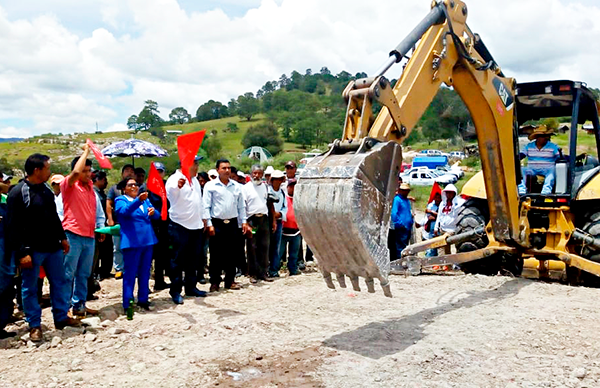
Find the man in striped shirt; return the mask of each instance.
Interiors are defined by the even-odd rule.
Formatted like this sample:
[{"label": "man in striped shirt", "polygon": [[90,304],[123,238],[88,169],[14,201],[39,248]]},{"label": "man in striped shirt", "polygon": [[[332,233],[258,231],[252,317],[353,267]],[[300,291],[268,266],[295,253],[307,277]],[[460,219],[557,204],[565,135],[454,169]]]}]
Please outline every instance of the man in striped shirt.
[{"label": "man in striped shirt", "polygon": [[520,196],[526,194],[526,188],[525,183],[527,175],[542,175],[545,177],[541,195],[548,195],[552,193],[555,180],[555,164],[560,155],[559,148],[556,144],[550,142],[550,137],[555,134],[544,125],[540,125],[529,135],[529,139],[534,140],[525,146],[521,154],[528,158],[528,166],[522,169],[522,181],[518,188]]}]

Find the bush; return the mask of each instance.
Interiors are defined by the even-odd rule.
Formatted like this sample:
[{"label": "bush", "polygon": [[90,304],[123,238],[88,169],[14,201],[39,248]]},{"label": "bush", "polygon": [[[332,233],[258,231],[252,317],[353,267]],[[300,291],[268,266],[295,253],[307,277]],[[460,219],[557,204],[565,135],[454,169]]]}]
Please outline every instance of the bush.
[{"label": "bush", "polygon": [[226,128],[226,130],[232,133],[235,133],[239,131],[239,128],[236,123],[230,122],[228,122]]}]

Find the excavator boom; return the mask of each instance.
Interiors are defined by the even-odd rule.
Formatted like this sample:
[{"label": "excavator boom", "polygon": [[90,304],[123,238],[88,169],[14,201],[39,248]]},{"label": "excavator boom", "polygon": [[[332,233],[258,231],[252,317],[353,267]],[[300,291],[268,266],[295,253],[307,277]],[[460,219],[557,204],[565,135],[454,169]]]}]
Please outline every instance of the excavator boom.
[{"label": "excavator boom", "polygon": [[[400,144],[410,133],[443,84],[454,87],[469,109],[477,131],[494,236],[497,241],[516,246],[526,244],[524,235],[520,234],[515,151],[514,95],[515,83],[513,79],[505,78],[478,35],[472,33],[466,24],[467,8],[463,1],[446,0],[433,3],[431,11],[395,49],[375,76],[350,82],[343,93],[347,106],[343,137],[335,142],[327,153],[312,160],[306,167],[296,188],[294,207],[303,237],[318,257],[321,270],[328,286],[334,288],[331,273],[335,274],[340,286],[345,287],[345,276],[349,277],[355,290],[359,290],[358,277],[364,277],[369,291],[374,292],[373,279],[377,278],[387,296],[391,296],[387,279],[390,264],[387,242],[391,208],[402,158]],[[402,61],[415,48],[398,82],[393,87],[383,75],[394,64]],[[372,107],[375,100],[384,107],[375,118]]]}]

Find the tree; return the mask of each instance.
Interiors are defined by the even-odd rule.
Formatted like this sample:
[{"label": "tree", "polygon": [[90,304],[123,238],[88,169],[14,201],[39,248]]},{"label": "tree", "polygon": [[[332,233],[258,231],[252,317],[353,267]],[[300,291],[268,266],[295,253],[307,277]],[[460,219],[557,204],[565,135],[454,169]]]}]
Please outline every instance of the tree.
[{"label": "tree", "polygon": [[222,149],[222,145],[219,138],[215,135],[206,135],[202,143],[201,148],[205,150],[209,158],[215,160],[221,157]]},{"label": "tree", "polygon": [[162,118],[158,114],[158,105],[155,101],[151,100],[146,100],[145,105],[141,112],[139,113],[137,121],[139,125],[139,129],[146,130],[154,126],[158,126],[163,122]]},{"label": "tree", "polygon": [[276,126],[271,123],[262,123],[250,127],[244,135],[242,143],[245,149],[254,146],[259,146],[265,148],[274,156],[281,152],[283,148],[283,141],[280,137]]},{"label": "tree", "polygon": [[190,120],[191,116],[185,108],[181,107],[176,107],[170,112],[169,117],[172,123],[177,124],[184,124]]},{"label": "tree", "polygon": [[134,130],[137,134],[137,132],[140,128],[140,126],[138,123],[138,116],[136,115],[131,115],[128,119],[127,123],[127,127],[132,130]]},{"label": "tree", "polygon": [[221,103],[212,99],[207,102],[203,104],[198,108],[196,113],[196,117],[198,121],[204,121],[217,119],[230,116],[230,112],[229,108]]},{"label": "tree", "polygon": [[237,112],[238,116],[244,118],[248,121],[250,121],[252,117],[260,112],[260,103],[254,96],[252,92],[248,92],[243,95],[238,97],[237,102]]}]

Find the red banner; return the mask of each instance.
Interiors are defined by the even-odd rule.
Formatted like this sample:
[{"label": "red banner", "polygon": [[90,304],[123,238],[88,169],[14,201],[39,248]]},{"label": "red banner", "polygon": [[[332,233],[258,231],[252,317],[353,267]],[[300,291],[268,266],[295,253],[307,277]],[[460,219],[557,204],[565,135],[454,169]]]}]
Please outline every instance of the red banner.
[{"label": "red banner", "polygon": [[147,189],[151,192],[161,197],[162,203],[162,207],[160,211],[162,221],[166,220],[168,215],[167,212],[167,197],[166,190],[163,179],[161,177],[153,162],[151,164],[150,170],[147,181]]},{"label": "red banner", "polygon": [[181,170],[191,184],[191,178],[189,174],[189,169],[193,164],[196,156],[200,148],[200,146],[205,136],[206,130],[202,130],[197,132],[182,135],[177,138],[178,153],[181,165]]},{"label": "red banner", "polygon": [[108,157],[104,156],[94,143],[88,138],[86,142],[93,153],[101,168],[106,169],[112,169],[113,167],[111,163],[107,158]]}]

